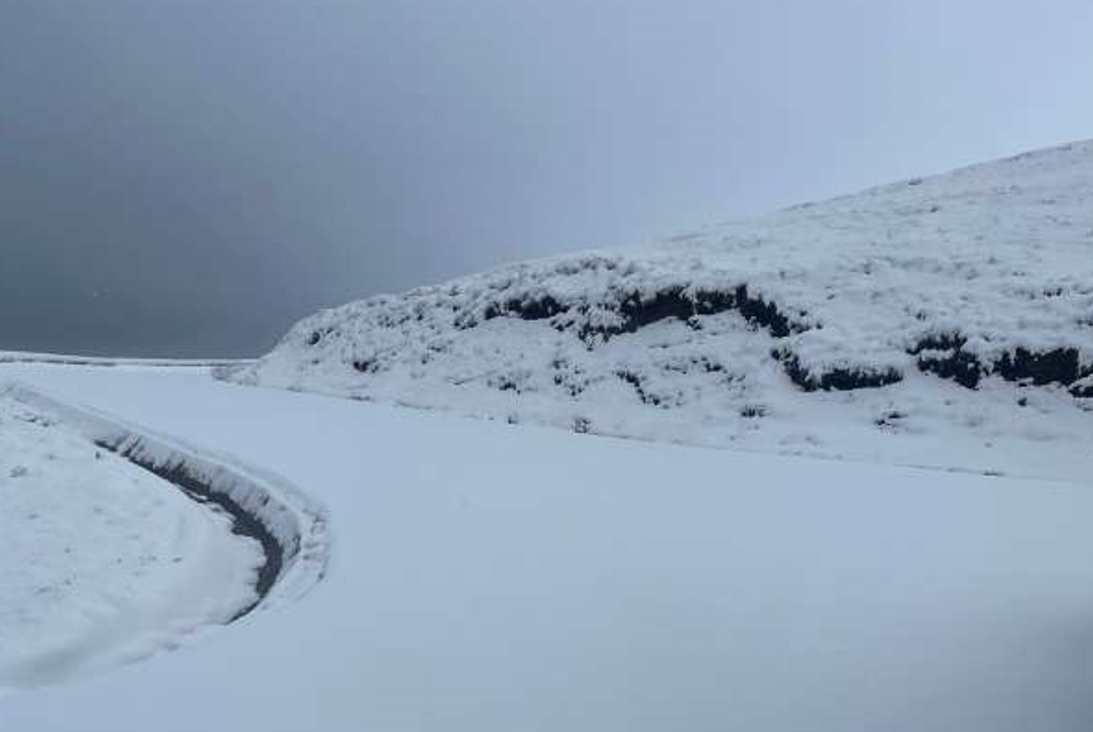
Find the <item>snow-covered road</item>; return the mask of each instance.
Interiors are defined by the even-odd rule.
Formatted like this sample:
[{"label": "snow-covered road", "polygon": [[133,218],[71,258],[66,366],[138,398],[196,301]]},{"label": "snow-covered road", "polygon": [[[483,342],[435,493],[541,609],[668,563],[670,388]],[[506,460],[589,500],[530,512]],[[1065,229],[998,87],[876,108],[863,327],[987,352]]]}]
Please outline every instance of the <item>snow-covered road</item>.
[{"label": "snow-covered road", "polygon": [[251,615],[207,641],[102,676],[0,700],[3,729],[55,731],[336,730],[803,730],[993,730],[1093,730],[1093,487],[610,440],[302,394],[237,387],[212,381],[202,370],[1,365],[0,380],[13,379],[276,472],[324,504],[332,521],[333,557],[328,577],[298,603]]}]

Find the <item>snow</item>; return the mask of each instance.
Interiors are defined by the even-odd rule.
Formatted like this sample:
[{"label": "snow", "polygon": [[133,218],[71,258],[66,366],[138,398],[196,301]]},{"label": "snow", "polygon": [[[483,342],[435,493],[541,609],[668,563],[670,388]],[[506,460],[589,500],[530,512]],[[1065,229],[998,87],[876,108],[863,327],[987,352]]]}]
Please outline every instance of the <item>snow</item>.
[{"label": "snow", "polygon": [[212,367],[221,366],[225,367],[240,366],[250,362],[245,359],[171,359],[107,357],[0,350],[0,363],[44,363],[111,367],[128,366],[199,367]]},{"label": "snow", "polygon": [[296,325],[273,351],[254,364],[223,367],[220,376],[238,383],[303,390],[602,434],[767,452],[1066,479],[1085,479],[1093,455],[1093,142],[1080,142],[929,178],[909,180],[743,222],[719,224],[645,248],[585,253],[524,263],[395,296],[380,296],[315,314]]},{"label": "snow", "polygon": [[55,682],[123,664],[177,646],[214,624],[223,623],[254,601],[254,576],[262,555],[254,541],[231,535],[229,518],[199,507],[170,485],[93,444],[51,415],[0,394],[0,591],[0,692]]},{"label": "snow", "polygon": [[[290,485],[258,467],[243,464],[229,456],[220,455],[173,438],[160,435],[93,409],[56,400],[38,390],[19,383],[7,383],[0,391],[25,406],[38,409],[62,419],[92,443],[111,446],[113,451],[145,469],[176,473],[180,470],[209,494],[203,500],[219,497],[228,499],[248,517],[259,524],[275,546],[265,548],[276,553],[279,566],[275,583],[261,599],[263,609],[299,599],[320,580],[329,557],[329,540],[326,517],[322,506]],[[182,364],[182,368],[191,368],[193,364]]]},{"label": "snow", "polygon": [[[58,637],[80,651],[35,664],[0,646],[0,682],[10,687],[77,676],[72,682],[5,697],[3,727],[47,732],[224,729],[285,730],[702,730],[884,732],[1093,730],[1089,641],[1093,607],[1093,489],[1093,142],[1082,142],[709,228],[640,249],[586,253],[533,262],[318,313],[297,324],[271,353],[255,362],[162,362],[0,354],[0,565],[0,638],[40,654]],[[74,619],[123,593],[126,632],[155,637],[143,650],[170,648],[189,604],[224,596],[204,563],[187,578],[141,571],[141,557],[169,555],[167,523],[184,514],[199,523],[185,554],[225,556],[210,517],[129,464],[95,456],[88,440],[105,440],[155,466],[182,466],[253,513],[286,550],[286,565],[266,602],[212,638],[102,674],[123,655]],[[83,540],[88,505],[109,506],[119,529],[105,528],[70,561],[63,550]],[[145,598],[186,591],[169,613]]]},{"label": "snow", "polygon": [[333,555],[326,578],[297,602],[247,616],[208,641],[105,674],[3,700],[4,729],[132,731],[214,729],[294,730],[665,730],[1014,731],[1091,729],[1089,628],[1093,601],[1093,535],[1088,528],[1093,502],[1088,483],[1009,478],[609,439],[279,390],[243,388],[212,380],[202,369],[102,369],[39,365],[0,365],[0,380],[15,379],[54,397],[265,469],[324,505],[332,525]]}]

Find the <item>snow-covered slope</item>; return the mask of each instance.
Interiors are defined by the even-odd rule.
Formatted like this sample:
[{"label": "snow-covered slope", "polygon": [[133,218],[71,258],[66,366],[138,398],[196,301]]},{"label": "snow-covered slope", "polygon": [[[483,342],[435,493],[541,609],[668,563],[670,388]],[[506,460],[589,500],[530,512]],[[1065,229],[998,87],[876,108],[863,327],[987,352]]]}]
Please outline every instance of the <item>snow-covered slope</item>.
[{"label": "snow-covered slope", "polygon": [[242,383],[310,390],[625,436],[911,463],[1070,476],[1088,472],[1093,422],[1088,399],[1093,396],[1093,142],[1082,142],[782,211],[750,221],[716,225],[643,249],[587,253],[516,265],[398,296],[381,296],[318,313],[296,324],[274,351],[253,365],[224,368],[221,376]]}]

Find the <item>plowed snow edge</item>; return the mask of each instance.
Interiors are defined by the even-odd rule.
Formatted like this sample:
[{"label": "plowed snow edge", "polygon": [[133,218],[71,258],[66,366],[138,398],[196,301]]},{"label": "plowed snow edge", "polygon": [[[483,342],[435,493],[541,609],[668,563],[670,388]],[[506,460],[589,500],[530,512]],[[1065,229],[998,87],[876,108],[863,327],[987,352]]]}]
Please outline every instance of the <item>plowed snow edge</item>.
[{"label": "plowed snow edge", "polygon": [[22,383],[0,384],[0,393],[33,408],[47,412],[63,421],[91,441],[170,482],[196,500],[217,504],[233,517],[236,529],[260,542],[267,561],[260,571],[256,589],[260,600],[236,614],[236,620],[257,608],[270,608],[300,599],[324,576],[329,559],[330,537],[325,512],[318,504],[281,478],[273,476],[224,456],[215,456],[174,439],[156,434],[120,419],[86,407],[64,403]]}]

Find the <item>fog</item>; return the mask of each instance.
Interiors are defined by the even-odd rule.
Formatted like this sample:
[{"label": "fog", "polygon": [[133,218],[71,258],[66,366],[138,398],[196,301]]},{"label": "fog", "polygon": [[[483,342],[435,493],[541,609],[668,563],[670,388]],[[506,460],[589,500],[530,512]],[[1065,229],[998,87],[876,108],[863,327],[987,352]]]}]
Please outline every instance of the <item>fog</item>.
[{"label": "fog", "polygon": [[249,355],[265,351],[294,320],[321,306],[439,280],[517,259],[581,248],[640,243],[699,225],[1092,135],[1093,6],[1080,2],[871,2],[782,0],[723,2],[336,2],[101,0],[92,3],[6,0],[0,12],[0,348],[142,355]]}]

